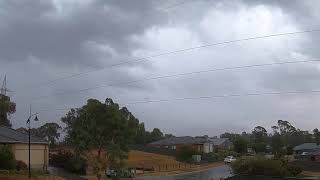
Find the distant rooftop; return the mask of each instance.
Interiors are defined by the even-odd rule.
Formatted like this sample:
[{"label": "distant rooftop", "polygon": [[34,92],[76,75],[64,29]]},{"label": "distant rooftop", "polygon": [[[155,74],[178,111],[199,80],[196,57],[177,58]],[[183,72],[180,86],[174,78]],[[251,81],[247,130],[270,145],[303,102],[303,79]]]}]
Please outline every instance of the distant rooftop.
[{"label": "distant rooftop", "polygon": [[[0,143],[28,143],[28,134],[18,131],[8,127],[2,126],[0,126]],[[41,138],[31,135],[30,139],[32,144],[47,144],[49,143],[45,140]]]},{"label": "distant rooftop", "polygon": [[220,145],[224,143],[224,142],[230,140],[227,138],[210,138],[210,141],[215,145]]},{"label": "distant rooftop", "polygon": [[165,139],[164,139],[150,143],[149,145],[175,145],[192,144],[199,144],[208,143],[212,143],[215,145],[220,145],[225,142],[229,138],[217,138],[199,137],[183,136],[181,137],[172,137]]},{"label": "distant rooftop", "polygon": [[299,145],[293,148],[293,150],[297,151],[302,150],[313,150],[320,149],[320,145],[318,145],[315,143],[305,143],[300,145]]}]

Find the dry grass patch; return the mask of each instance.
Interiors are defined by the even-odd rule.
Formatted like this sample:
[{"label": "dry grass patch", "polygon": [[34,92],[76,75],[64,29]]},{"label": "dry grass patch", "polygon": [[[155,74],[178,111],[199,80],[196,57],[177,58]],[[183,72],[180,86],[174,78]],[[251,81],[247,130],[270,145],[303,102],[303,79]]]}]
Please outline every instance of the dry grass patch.
[{"label": "dry grass patch", "polygon": [[305,171],[304,171],[301,173],[301,175],[311,177],[320,177],[320,172]]},{"label": "dry grass patch", "polygon": [[159,170],[159,168],[164,171],[165,170],[179,169],[179,163],[181,168],[185,166],[185,164],[177,161],[176,162],[175,157],[145,152],[133,150],[129,152],[128,163],[129,166],[133,167],[149,169]]}]

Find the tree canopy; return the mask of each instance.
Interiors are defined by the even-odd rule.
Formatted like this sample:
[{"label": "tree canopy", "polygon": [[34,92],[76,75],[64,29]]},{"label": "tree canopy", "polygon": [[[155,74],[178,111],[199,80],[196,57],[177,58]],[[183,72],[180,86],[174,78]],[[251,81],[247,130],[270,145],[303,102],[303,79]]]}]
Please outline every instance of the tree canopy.
[{"label": "tree canopy", "polygon": [[[62,130],[61,126],[56,123],[45,123],[45,124],[37,128],[34,128],[30,129],[32,135],[34,135],[45,139],[49,141],[50,146],[54,146],[56,143],[56,142],[60,137],[60,131]],[[21,127],[16,130],[23,132],[24,133],[28,133],[28,129]]]},{"label": "tree canopy", "polygon": [[10,98],[7,96],[0,94],[0,126],[4,126],[11,127],[11,124],[9,118],[11,114],[15,113],[16,110],[15,103],[11,102]]},{"label": "tree canopy", "polygon": [[111,98],[107,98],[104,103],[101,102],[95,99],[88,99],[87,104],[79,108],[70,110],[61,120],[66,125],[65,129],[66,135],[65,139],[66,143],[74,147],[76,152],[89,152],[95,149],[97,152],[94,156],[94,171],[99,179],[107,166],[111,167],[116,170],[118,170],[123,166],[124,162],[123,160],[127,158],[128,144],[144,144],[164,138],[164,136],[160,129],[155,128],[150,132],[146,131],[145,128],[144,123],[140,123],[138,119],[125,107],[120,108],[118,104],[114,102]]},{"label": "tree canopy", "polygon": [[221,134],[220,137],[229,138],[234,144],[234,151],[241,153],[245,153],[246,151],[245,147],[252,147],[257,153],[262,152],[266,152],[273,151],[274,154],[279,155],[292,152],[292,148],[298,145],[305,143],[320,143],[320,134],[317,128],[313,130],[313,134],[311,134],[307,131],[302,130],[293,126],[289,121],[282,120],[278,120],[275,126],[271,126],[272,132],[268,133],[265,127],[259,126],[254,127],[251,133],[244,132],[241,134],[232,133],[228,132]]}]

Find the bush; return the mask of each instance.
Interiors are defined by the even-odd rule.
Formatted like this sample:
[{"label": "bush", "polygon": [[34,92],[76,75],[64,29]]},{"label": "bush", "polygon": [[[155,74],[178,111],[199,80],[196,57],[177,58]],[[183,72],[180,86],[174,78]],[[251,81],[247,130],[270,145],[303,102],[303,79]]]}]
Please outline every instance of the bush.
[{"label": "bush", "polygon": [[86,173],[86,160],[83,158],[76,156],[70,152],[63,152],[61,151],[57,153],[59,154],[53,154],[51,158],[49,163],[53,166],[59,167],[64,169],[67,171],[78,174],[83,175],[87,174]]},{"label": "bush", "polygon": [[267,144],[262,142],[261,143],[257,143],[253,144],[252,148],[253,148],[256,153],[265,153],[266,151]]},{"label": "bush", "polygon": [[289,155],[293,155],[293,151],[294,153],[293,148],[294,147],[287,147],[286,150],[286,154]]},{"label": "bush", "polygon": [[297,176],[298,175],[302,172],[302,169],[300,168],[301,167],[290,165],[289,164],[287,168],[288,170],[293,176]]},{"label": "bush", "polygon": [[301,169],[297,167],[292,166],[288,166],[286,162],[282,160],[276,160],[266,159],[263,157],[246,157],[248,158],[243,158],[238,160],[231,164],[232,170],[234,174],[251,175],[259,175],[274,176],[289,177],[293,177],[298,175],[301,171]]},{"label": "bush", "polygon": [[21,171],[19,170],[24,170],[28,169],[28,168],[27,164],[22,161],[16,161],[16,170]]},{"label": "bush", "polygon": [[210,153],[203,153],[202,158],[203,161],[208,162],[215,162],[219,160],[218,154],[216,153],[212,153],[214,152]]},{"label": "bush", "polygon": [[187,146],[185,146],[180,148],[179,148],[177,152],[177,160],[181,161],[185,161],[190,162],[192,161],[192,155],[198,154],[198,152],[192,148]]},{"label": "bush", "polygon": [[0,169],[3,170],[8,170],[15,169],[16,167],[16,163],[12,149],[10,145],[0,145]]}]

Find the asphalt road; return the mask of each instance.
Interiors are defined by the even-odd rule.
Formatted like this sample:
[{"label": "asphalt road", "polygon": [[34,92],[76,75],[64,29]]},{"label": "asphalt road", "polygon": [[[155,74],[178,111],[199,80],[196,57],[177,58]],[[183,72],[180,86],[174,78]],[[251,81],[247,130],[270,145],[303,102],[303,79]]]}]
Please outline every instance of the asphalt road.
[{"label": "asphalt road", "polygon": [[219,166],[221,167],[216,167],[211,169],[197,172],[192,172],[176,175],[170,176],[166,176],[148,177],[144,177],[134,178],[137,180],[220,180],[221,177],[225,177],[224,178],[231,176],[230,172],[230,168],[227,166]]}]

